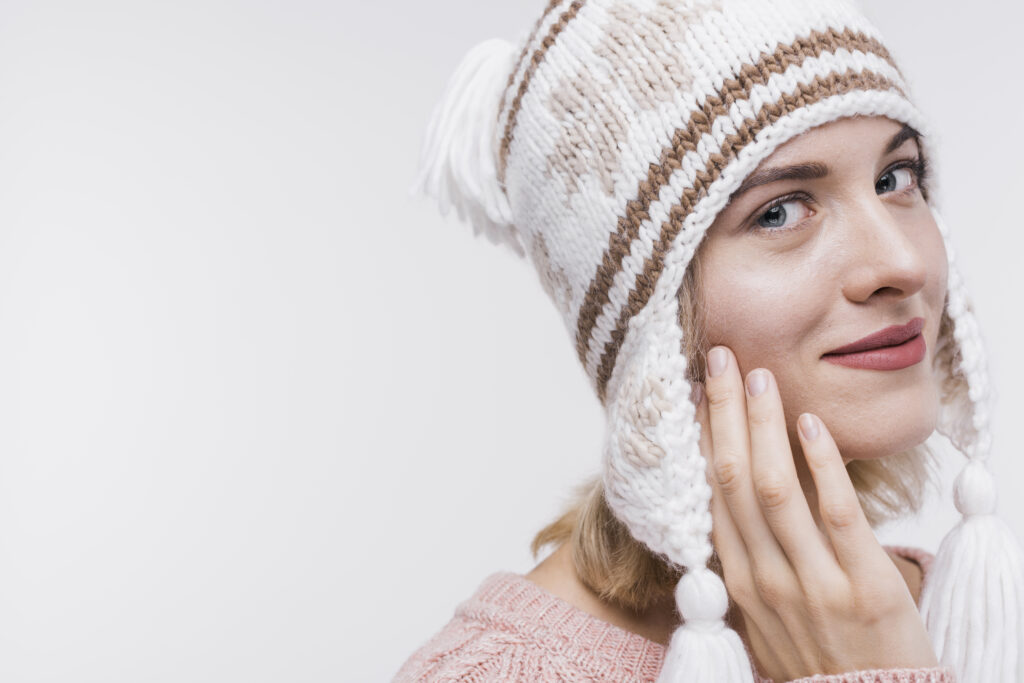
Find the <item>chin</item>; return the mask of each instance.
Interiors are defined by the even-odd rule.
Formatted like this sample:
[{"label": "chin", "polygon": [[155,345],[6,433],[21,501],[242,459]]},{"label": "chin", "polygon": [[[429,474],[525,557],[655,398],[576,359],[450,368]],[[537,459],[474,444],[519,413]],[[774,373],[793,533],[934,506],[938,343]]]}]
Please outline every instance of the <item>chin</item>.
[{"label": "chin", "polygon": [[914,396],[896,395],[868,406],[863,406],[863,411],[850,411],[854,414],[860,412],[860,419],[853,420],[836,417],[832,433],[844,460],[859,460],[878,459],[899,454],[921,445],[934,433],[937,425],[939,406],[937,391],[926,391]]},{"label": "chin", "polygon": [[933,434],[937,426],[940,412],[940,387],[934,377],[927,372],[927,365],[913,370],[891,372],[838,369],[828,365],[825,375],[818,375],[805,393],[793,396],[791,420],[794,431],[796,417],[803,411],[814,413],[822,420],[835,441],[844,460],[878,459],[902,453],[921,445]]}]

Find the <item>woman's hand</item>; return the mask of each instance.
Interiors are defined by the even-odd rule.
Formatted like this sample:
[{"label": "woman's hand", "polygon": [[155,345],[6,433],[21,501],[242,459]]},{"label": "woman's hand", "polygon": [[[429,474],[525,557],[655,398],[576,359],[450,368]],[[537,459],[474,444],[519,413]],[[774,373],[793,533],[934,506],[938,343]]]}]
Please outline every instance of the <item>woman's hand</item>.
[{"label": "woman's hand", "polygon": [[705,395],[698,408],[702,451],[709,464],[708,478],[712,486],[713,542],[721,563],[728,592],[742,614],[745,637],[761,673],[781,682],[812,675],[874,669],[938,666],[937,661],[922,620],[902,575],[875,537],[863,513],[835,442],[818,418],[805,413],[798,421],[800,443],[816,489],[823,532],[818,526],[798,480],[779,392],[769,370],[753,370],[744,382],[732,352],[720,345],[709,352]]}]

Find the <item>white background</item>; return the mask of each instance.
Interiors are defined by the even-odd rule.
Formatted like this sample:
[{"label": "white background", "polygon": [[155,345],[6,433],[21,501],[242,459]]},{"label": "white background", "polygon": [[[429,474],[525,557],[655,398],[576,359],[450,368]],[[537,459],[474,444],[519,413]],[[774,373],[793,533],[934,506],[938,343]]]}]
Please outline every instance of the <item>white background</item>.
[{"label": "white background", "polygon": [[[396,2],[344,1],[0,2],[0,681],[386,681],[491,571],[529,571],[528,541],[560,508],[571,488],[599,466],[602,417],[557,314],[526,265],[408,195],[428,114],[460,57],[480,39],[517,37],[540,14],[544,0]],[[948,221],[988,344],[996,389],[995,452],[1003,517],[1023,536],[1021,401],[1022,180],[1019,8],[992,0],[963,3],[868,2],[941,140],[939,177]],[[947,486],[921,519],[882,532],[883,539],[934,548],[955,518]]]}]

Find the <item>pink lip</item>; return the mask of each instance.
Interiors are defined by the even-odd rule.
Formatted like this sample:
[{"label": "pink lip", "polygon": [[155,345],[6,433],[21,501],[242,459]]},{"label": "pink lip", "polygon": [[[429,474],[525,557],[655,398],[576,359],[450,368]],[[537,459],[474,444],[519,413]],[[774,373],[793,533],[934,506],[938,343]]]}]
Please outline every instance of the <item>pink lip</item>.
[{"label": "pink lip", "polygon": [[847,367],[880,370],[896,370],[911,366],[921,361],[926,354],[926,344],[921,333],[923,329],[924,319],[919,317],[902,326],[891,326],[859,340],[829,352],[822,356],[824,360]]}]

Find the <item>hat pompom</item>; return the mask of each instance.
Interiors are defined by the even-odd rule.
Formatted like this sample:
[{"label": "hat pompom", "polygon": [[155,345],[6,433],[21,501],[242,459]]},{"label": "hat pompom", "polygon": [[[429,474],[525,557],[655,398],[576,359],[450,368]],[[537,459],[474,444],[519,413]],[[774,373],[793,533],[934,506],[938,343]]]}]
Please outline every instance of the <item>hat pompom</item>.
[{"label": "hat pompom", "polygon": [[941,542],[921,596],[921,612],[937,655],[943,664],[952,668],[962,683],[1015,683],[1024,680],[1024,624],[1020,624],[1020,615],[1024,614],[1024,557],[1012,531],[995,513],[995,484],[983,461],[970,461],[956,480],[954,497],[958,510],[965,516]]},{"label": "hat pompom", "polygon": [[953,669],[961,683],[1007,683],[1024,681],[1024,557],[1024,553],[1013,531],[996,515],[996,484],[986,464],[991,446],[988,403],[990,389],[984,347],[962,278],[955,264],[955,256],[948,229],[938,210],[932,212],[946,244],[949,266],[946,312],[953,325],[938,345],[952,344],[955,349],[951,367],[944,368],[943,395],[938,429],[969,459],[954,483],[954,502],[963,519],[942,540],[921,594],[921,612],[937,655],[943,664]]},{"label": "hat pompom", "polygon": [[445,216],[453,205],[460,220],[468,221],[477,235],[483,234],[493,243],[506,245],[521,257],[526,253],[513,224],[511,208],[497,173],[496,131],[499,105],[518,51],[514,43],[500,39],[492,39],[480,43],[470,50],[458,65],[432,115],[421,152],[420,173],[410,189],[410,194],[424,193],[438,200],[440,211]]},{"label": "hat pompom", "polygon": [[725,585],[717,575],[706,567],[698,567],[690,570],[681,577],[676,589],[676,602],[683,621],[672,636],[658,679],[658,683],[688,683],[694,681],[720,681],[724,683],[747,683],[753,681],[753,671],[742,641],[736,631],[725,626],[724,619],[728,606],[728,597]]}]

